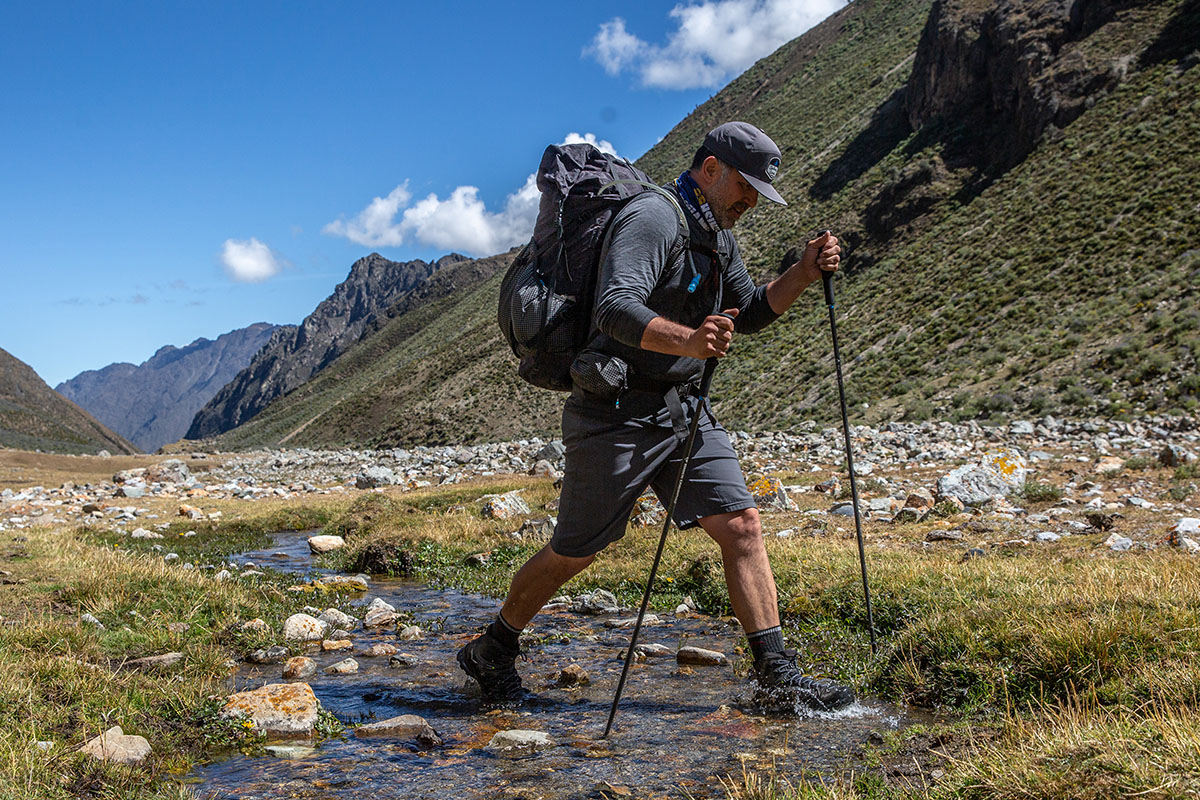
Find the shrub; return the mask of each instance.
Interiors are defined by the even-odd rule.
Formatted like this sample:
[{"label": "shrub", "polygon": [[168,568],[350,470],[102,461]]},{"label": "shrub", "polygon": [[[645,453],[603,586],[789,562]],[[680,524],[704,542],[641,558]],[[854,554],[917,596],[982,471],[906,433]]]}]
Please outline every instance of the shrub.
[{"label": "shrub", "polygon": [[1016,493],[1019,497],[1028,502],[1053,502],[1062,498],[1063,492],[1061,488],[1050,484],[1028,481]]}]

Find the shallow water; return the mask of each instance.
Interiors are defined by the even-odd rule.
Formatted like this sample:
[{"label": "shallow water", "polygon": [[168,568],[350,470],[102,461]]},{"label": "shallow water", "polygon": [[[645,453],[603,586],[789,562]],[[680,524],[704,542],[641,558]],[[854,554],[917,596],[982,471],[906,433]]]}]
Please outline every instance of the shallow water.
[{"label": "shallow water", "polygon": [[[739,781],[743,769],[791,776],[839,771],[858,754],[871,733],[926,720],[902,709],[865,699],[840,712],[784,719],[763,717],[749,703],[749,683],[730,666],[680,668],[671,656],[633,664],[610,738],[601,738],[630,630],[604,627],[614,616],[585,616],[564,611],[544,612],[532,624],[537,641],[517,666],[537,700],[518,710],[481,710],[475,686],[457,669],[454,652],[493,619],[499,604],[496,599],[436,589],[411,581],[378,579],[361,602],[380,596],[400,610],[412,611],[426,638],[400,642],[391,628],[354,632],[355,651],[309,652],[321,668],[353,655],[361,670],[348,676],[319,673],[307,680],[325,708],[347,724],[414,713],[425,718],[445,741],[444,746],[424,750],[413,741],[387,738],[327,740],[310,753],[294,759],[234,756],[196,770],[197,794],[222,798],[347,798],[483,798],[726,797],[720,779]],[[660,614],[661,623],[643,626],[638,643],[660,643],[672,649],[689,644],[731,654],[742,633],[734,621],[708,617],[680,619]],[[244,555],[238,559],[302,574],[311,570],[305,535],[280,536],[274,548]],[[498,755],[484,749],[495,732],[509,728],[546,732],[557,746],[525,758]],[[281,665],[244,665],[234,678],[238,690],[281,681]],[[389,668],[387,657],[367,658],[357,653],[384,641],[417,658],[414,668]],[[592,679],[586,687],[566,689],[555,686],[562,667],[579,664]]]}]

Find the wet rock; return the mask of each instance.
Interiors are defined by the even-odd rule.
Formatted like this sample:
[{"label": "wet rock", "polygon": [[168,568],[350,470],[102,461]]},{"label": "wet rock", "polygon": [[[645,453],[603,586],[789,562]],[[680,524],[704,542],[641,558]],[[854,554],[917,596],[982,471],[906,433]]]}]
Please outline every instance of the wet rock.
[{"label": "wet rock", "polygon": [[354,658],[347,658],[325,668],[323,672],[327,674],[351,674],[359,671],[359,664]]},{"label": "wet rock", "polygon": [[237,693],[229,696],[220,716],[225,718],[244,717],[250,720],[253,730],[269,737],[292,738],[311,738],[317,721],[320,704],[308,683],[289,683],[285,684],[270,684],[255,690]]},{"label": "wet rock", "polygon": [[967,464],[952,471],[939,479],[937,489],[938,499],[954,497],[969,505],[982,505],[997,496],[1006,496],[1022,487],[1027,480],[1028,470],[1024,457],[1015,449],[991,451],[977,463]]},{"label": "wet rock", "polygon": [[315,747],[299,745],[268,745],[263,748],[264,752],[275,757],[287,760],[299,760],[311,757],[319,751]]},{"label": "wet rock", "polygon": [[102,761],[126,765],[134,765],[142,762],[152,751],[150,744],[144,737],[125,734],[120,726],[114,726],[101,735],[89,740],[80,751]]},{"label": "wet rock", "polygon": [[336,608],[326,608],[319,616],[318,619],[333,628],[345,630],[352,630],[357,624],[357,620],[353,617],[343,612]]},{"label": "wet rock", "polygon": [[380,598],[376,598],[367,606],[367,612],[363,620],[364,627],[379,627],[392,624],[401,618],[395,608]]},{"label": "wet rock", "polygon": [[166,670],[178,665],[184,658],[184,652],[170,652],[164,654],[141,658],[126,662],[123,666],[128,669],[147,671]]},{"label": "wet rock", "polygon": [[560,687],[573,687],[587,685],[591,682],[587,671],[577,664],[571,664],[561,670],[557,682]]},{"label": "wet rock", "polygon": [[[637,621],[636,617],[621,619],[612,619],[604,621],[604,627],[612,629],[620,629],[631,628],[635,626]],[[661,620],[657,615],[651,614],[646,614],[643,619],[643,626],[655,625],[660,624]]]},{"label": "wet rock", "polygon": [[297,656],[288,660],[284,666],[282,677],[286,679],[305,679],[316,674],[317,670],[317,663],[311,658],[303,656]]},{"label": "wet rock", "polygon": [[283,635],[286,640],[297,641],[318,641],[324,637],[330,626],[326,623],[307,614],[299,613],[290,616],[285,622],[283,628]]},{"label": "wet rock", "polygon": [[577,613],[594,615],[614,613],[618,613],[621,609],[612,593],[603,589],[596,589],[592,593],[579,596],[571,605],[571,610]]},{"label": "wet rock", "polygon": [[334,551],[345,547],[346,543],[343,537],[334,535],[319,535],[308,538],[307,542],[311,552],[315,554],[322,554]]},{"label": "wet rock", "polygon": [[288,658],[289,651],[286,647],[280,646],[271,646],[273,647],[262,649],[258,649],[250,653],[246,658],[247,662],[258,664],[266,664],[281,663]]},{"label": "wet rock", "polygon": [[348,639],[326,639],[321,641],[321,650],[324,652],[332,652],[349,649],[353,649],[353,642]]},{"label": "wet rock", "polygon": [[382,737],[412,739],[427,747],[434,747],[443,745],[442,739],[424,718],[416,715],[406,714],[376,722],[362,725],[355,729],[355,735],[360,738],[371,738]]},{"label": "wet rock", "polygon": [[360,654],[365,657],[375,657],[390,656],[397,653],[398,649],[395,645],[384,643],[380,643],[372,646]]},{"label": "wet rock", "polygon": [[520,496],[521,490],[515,490],[504,494],[498,494],[486,495],[479,499],[482,503],[482,516],[487,519],[508,519],[518,516],[530,514],[530,508]]},{"label": "wet rock", "polygon": [[388,668],[399,669],[406,669],[414,667],[419,663],[415,655],[404,653],[398,653],[389,657]]},{"label": "wet rock", "polygon": [[726,656],[719,652],[692,646],[686,646],[679,649],[676,654],[677,663],[684,665],[709,666],[721,666],[728,663]]},{"label": "wet rock", "polygon": [[673,653],[671,649],[664,645],[657,643],[652,643],[640,644],[635,645],[635,654],[641,655],[647,658],[661,658],[671,656]]},{"label": "wet rock", "polygon": [[404,627],[397,632],[397,639],[408,641],[417,640],[423,638],[423,632],[421,628],[415,625],[409,625]]},{"label": "wet rock", "polygon": [[486,748],[491,751],[507,755],[524,755],[549,749],[555,746],[553,741],[545,732],[526,730],[498,731],[491,739]]}]

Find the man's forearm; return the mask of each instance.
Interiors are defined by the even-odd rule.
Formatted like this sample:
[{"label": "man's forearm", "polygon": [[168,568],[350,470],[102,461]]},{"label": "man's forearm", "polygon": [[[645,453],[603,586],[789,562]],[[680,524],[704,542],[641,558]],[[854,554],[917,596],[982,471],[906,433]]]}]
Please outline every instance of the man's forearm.
[{"label": "man's forearm", "polygon": [[771,308],[776,314],[781,315],[787,310],[814,279],[810,269],[803,267],[801,262],[797,262],[777,278],[767,284],[766,297]]},{"label": "man's forearm", "polygon": [[680,356],[690,355],[688,348],[689,338],[694,334],[694,330],[658,315],[645,326],[640,344],[642,349],[665,354]]}]

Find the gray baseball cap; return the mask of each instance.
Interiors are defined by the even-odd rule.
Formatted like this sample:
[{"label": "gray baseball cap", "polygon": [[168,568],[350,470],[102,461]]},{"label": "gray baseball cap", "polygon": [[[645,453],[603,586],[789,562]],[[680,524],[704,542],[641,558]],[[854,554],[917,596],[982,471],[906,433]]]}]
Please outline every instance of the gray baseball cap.
[{"label": "gray baseball cap", "polygon": [[762,195],[776,203],[788,205],[772,185],[781,163],[781,152],[777,145],[762,131],[749,123],[736,121],[722,124],[708,133],[703,146],[720,160],[733,167]]}]

